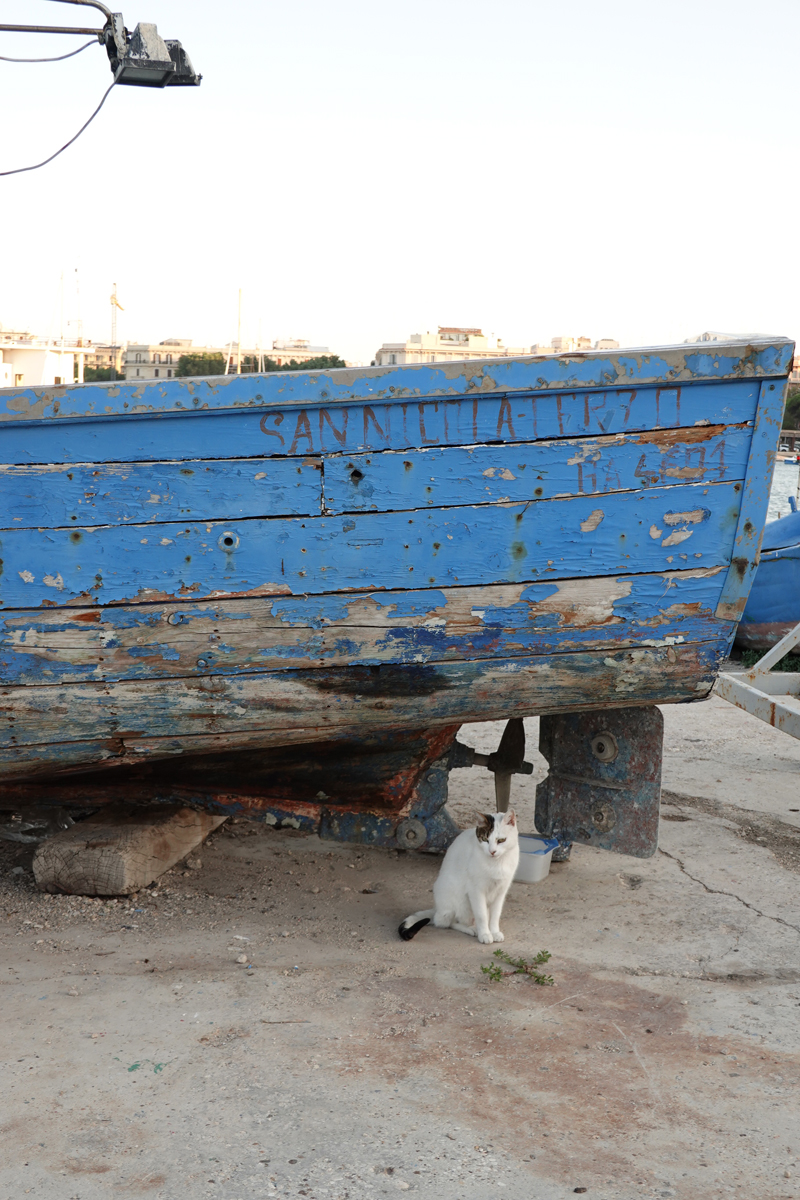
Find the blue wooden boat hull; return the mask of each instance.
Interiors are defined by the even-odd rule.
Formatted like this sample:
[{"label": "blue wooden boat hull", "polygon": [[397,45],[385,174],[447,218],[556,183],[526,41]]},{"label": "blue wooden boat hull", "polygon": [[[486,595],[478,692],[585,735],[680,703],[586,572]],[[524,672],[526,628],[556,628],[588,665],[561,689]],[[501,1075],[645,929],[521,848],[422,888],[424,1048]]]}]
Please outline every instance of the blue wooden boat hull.
[{"label": "blue wooden boat hull", "polygon": [[[355,836],[355,822],[384,821],[378,841],[391,841],[399,812],[451,836],[423,784],[453,752],[453,735],[462,722],[693,701],[708,695],[744,608],[756,565],[793,344],[776,338],[761,342],[465,363],[1,391],[0,642],[0,778],[12,792],[58,778],[61,799],[88,774],[110,795],[116,776],[134,793],[176,794],[190,776],[197,801],[282,813]],[[315,773],[313,747],[324,747],[324,763],[370,759],[381,786],[348,805],[343,784],[335,804]],[[249,782],[221,800],[233,752]],[[224,762],[212,792],[202,790],[193,766]],[[351,786],[361,767],[338,775]]]},{"label": "blue wooden boat hull", "polygon": [[736,637],[736,643],[746,649],[767,650],[777,643],[800,622],[800,512],[795,512],[766,526],[762,544],[759,564]]}]

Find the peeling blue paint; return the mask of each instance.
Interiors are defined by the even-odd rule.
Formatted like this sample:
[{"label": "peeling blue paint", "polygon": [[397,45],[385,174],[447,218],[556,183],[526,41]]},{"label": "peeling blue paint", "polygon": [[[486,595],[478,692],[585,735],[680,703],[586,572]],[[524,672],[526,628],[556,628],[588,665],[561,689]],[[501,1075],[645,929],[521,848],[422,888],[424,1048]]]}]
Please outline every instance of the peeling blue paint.
[{"label": "peeling blue paint", "polygon": [[[3,607],[34,606],[95,598],[109,604],[165,596],[203,599],[216,592],[241,593],[287,589],[300,594],[369,587],[401,588],[415,581],[421,587],[524,581],[550,574],[555,578],[608,574],[621,570],[666,570],[688,564],[706,567],[728,565],[738,513],[736,484],[658,487],[641,493],[628,492],[541,502],[533,505],[491,505],[406,513],[355,514],[352,518],[292,518],[184,525],[136,526],[83,529],[80,545],[73,544],[73,531],[10,530],[2,536],[2,553],[5,563],[0,592]],[[228,527],[240,541],[235,555],[222,553],[217,542]],[[700,507],[712,515],[698,525],[691,514]],[[92,582],[102,572],[102,589]]]},{"label": "peeling blue paint", "polygon": [[428,364],[319,372],[300,372],[139,382],[129,381],[120,384],[6,389],[0,393],[0,418],[10,422],[32,418],[59,419],[101,415],[141,415],[184,410],[274,406],[302,403],[339,403],[361,399],[392,401],[477,394],[489,391],[557,390],[567,388],[608,388],[625,384],[675,384],[713,378],[755,378],[788,374],[793,349],[788,341],[766,339],[711,353],[683,346],[622,352],[618,354],[594,353],[432,365]]},{"label": "peeling blue paint", "polygon": [[[0,663],[4,693],[0,773],[137,761],[235,745],[253,748],[510,715],[690,700],[706,695],[731,638],[754,569],[792,344],[774,341],[386,369],[6,391],[0,397],[6,465],[0,467]],[[431,838],[450,836],[436,805],[418,810]],[[370,839],[395,836],[374,826],[362,830]]]},{"label": "peeling blue paint", "polygon": [[339,436],[331,429],[329,408],[315,406],[309,397],[305,407],[266,412],[248,410],[136,416],[83,417],[79,420],[9,422],[2,426],[6,461],[21,464],[119,463],[120,456],[120,421],[124,419],[125,461],[245,459],[252,455],[303,458],[308,455],[341,454],[432,446],[527,442],[547,438],[625,434],[638,431],[692,427],[698,424],[739,425],[753,420],[759,395],[759,380],[745,379],[719,383],[634,387],[598,392],[579,391],[482,394],[477,396],[347,405],[335,413]]}]

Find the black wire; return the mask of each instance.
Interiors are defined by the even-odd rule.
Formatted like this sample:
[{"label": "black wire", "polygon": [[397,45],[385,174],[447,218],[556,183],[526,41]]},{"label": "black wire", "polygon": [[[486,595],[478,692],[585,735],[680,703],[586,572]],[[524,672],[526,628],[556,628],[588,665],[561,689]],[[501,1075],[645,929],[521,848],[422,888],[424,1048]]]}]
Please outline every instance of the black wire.
[{"label": "black wire", "polygon": [[49,163],[75,142],[88,126],[99,112],[108,96],[110,92],[116,84],[115,79],[104,94],[98,106],[84,124],[72,138],[55,152],[40,163],[25,167],[6,171],[0,171],[0,177],[21,173],[40,168]]},{"label": "black wire", "polygon": [[96,39],[92,39],[78,49],[63,55],[55,57],[43,58],[17,58],[0,55],[0,61],[16,62],[21,63],[29,63],[52,62],[61,61],[70,57],[77,55],[90,46],[99,44]]}]

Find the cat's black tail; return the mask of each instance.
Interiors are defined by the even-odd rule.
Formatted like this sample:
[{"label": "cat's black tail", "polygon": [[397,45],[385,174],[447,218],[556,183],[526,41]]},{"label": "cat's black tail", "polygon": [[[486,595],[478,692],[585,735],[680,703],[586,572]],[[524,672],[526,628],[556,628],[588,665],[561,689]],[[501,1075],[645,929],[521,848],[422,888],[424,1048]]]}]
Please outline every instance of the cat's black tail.
[{"label": "cat's black tail", "polygon": [[411,940],[419,930],[429,923],[435,912],[434,909],[420,911],[409,916],[401,923],[398,929],[399,936],[404,940]]}]

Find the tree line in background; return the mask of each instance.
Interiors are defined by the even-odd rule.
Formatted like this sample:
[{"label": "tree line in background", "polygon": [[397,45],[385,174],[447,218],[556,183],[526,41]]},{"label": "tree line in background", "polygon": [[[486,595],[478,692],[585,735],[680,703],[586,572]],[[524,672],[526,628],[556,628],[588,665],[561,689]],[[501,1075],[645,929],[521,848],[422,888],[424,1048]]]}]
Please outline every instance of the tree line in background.
[{"label": "tree line in background", "polygon": [[[175,374],[181,377],[196,377],[225,374],[225,356],[221,353],[207,353],[199,352],[183,355],[179,358]],[[315,370],[341,368],[346,366],[345,361],[337,355],[322,355],[300,362],[293,359],[287,364],[280,365],[267,355],[263,359],[263,372]],[[256,356],[243,355],[241,365],[241,373],[259,373],[259,361]],[[229,373],[237,373],[237,362],[232,358],[229,368]]]},{"label": "tree line in background", "polygon": [[794,388],[789,390],[787,398],[783,422],[783,429],[800,429],[800,388]]},{"label": "tree line in background", "polygon": [[[198,377],[225,374],[225,356],[221,353],[199,352],[180,356],[175,373],[178,377]],[[337,355],[322,355],[300,362],[293,360],[287,364],[280,365],[267,355],[263,360],[263,372],[314,370],[341,368],[346,366],[345,361]],[[111,382],[111,368],[87,366],[84,371],[84,382]],[[241,373],[255,373],[259,371],[258,358],[254,356],[242,356]],[[229,373],[236,374],[236,358],[232,358]],[[77,380],[77,364],[75,377]]]}]

